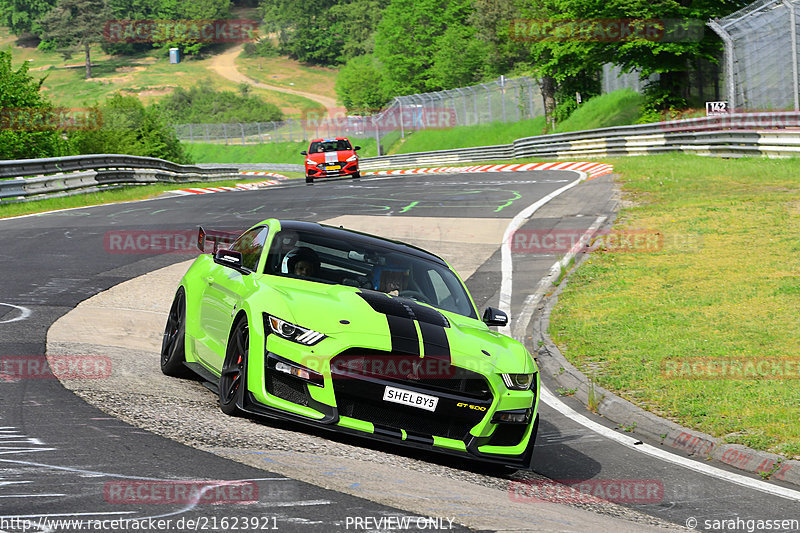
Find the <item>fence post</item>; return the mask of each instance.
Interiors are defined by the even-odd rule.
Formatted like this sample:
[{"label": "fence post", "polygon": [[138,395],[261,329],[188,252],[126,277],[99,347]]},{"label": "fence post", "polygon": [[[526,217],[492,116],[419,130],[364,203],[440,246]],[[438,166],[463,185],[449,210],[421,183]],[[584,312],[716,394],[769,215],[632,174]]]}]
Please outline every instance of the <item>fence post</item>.
[{"label": "fence post", "polygon": [[788,0],[782,0],[784,5],[788,8],[790,16],[791,39],[792,47],[792,64],[793,86],[793,99],[794,111],[800,110],[800,87],[798,87],[798,52],[796,16],[794,3]]},{"label": "fence post", "polygon": [[377,155],[380,156],[382,155],[381,151],[380,140],[379,130],[378,119],[374,117],[373,118],[373,123],[375,128],[375,132],[376,144]]},{"label": "fence post", "polygon": [[710,20],[707,24],[723,41],[725,50],[727,86],[727,97],[730,108],[735,111],[736,106],[735,87],[734,72],[735,68],[734,45],[732,38],[728,32],[714,20]]},{"label": "fence post", "polygon": [[227,146],[228,142],[227,126],[224,122],[223,124],[223,135],[225,139],[225,143]]},{"label": "fence post", "polygon": [[244,125],[241,123],[239,123],[240,129],[241,131],[242,145],[245,145],[245,136]]}]

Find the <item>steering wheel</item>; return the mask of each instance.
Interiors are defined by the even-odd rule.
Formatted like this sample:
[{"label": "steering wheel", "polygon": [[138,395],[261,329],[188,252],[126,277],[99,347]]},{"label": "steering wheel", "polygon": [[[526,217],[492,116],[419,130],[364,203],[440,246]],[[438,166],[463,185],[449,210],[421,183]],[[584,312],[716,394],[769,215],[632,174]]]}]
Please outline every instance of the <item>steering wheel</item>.
[{"label": "steering wheel", "polygon": [[412,299],[420,301],[427,304],[432,305],[432,303],[428,297],[420,291],[412,290],[403,290],[398,292],[398,296]]}]

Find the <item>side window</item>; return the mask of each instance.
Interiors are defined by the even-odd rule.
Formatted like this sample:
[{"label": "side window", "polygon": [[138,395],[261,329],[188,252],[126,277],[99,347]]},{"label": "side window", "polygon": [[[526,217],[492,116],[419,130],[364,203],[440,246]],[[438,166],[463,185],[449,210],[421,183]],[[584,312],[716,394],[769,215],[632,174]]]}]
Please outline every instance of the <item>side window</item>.
[{"label": "side window", "polygon": [[438,304],[443,304],[447,298],[451,298],[451,293],[449,289],[439,273],[434,270],[428,270],[427,273],[431,284],[434,290]]},{"label": "side window", "polygon": [[268,233],[268,227],[258,227],[247,231],[238,238],[231,247],[231,250],[241,252],[243,257],[243,266],[251,271],[255,271]]}]

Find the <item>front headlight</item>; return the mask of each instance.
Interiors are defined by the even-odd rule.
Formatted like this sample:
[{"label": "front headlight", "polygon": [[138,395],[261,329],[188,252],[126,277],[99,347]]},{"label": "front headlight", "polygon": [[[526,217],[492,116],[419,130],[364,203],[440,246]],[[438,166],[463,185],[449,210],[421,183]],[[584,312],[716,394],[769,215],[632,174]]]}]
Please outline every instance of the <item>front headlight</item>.
[{"label": "front headlight", "polygon": [[296,325],[270,315],[265,315],[270,328],[272,332],[288,340],[308,346],[314,345],[326,337],[325,335],[316,331]]},{"label": "front headlight", "polygon": [[355,154],[345,160],[348,162],[351,162],[357,160],[358,158],[356,154]]},{"label": "front headlight", "polygon": [[501,374],[503,380],[507,388],[511,390],[518,390],[522,391],[530,389],[534,381],[535,374],[531,373],[525,373],[523,374]]},{"label": "front headlight", "polygon": [[317,163],[315,161],[308,159],[306,161],[307,166],[308,165],[313,166],[317,166]]}]

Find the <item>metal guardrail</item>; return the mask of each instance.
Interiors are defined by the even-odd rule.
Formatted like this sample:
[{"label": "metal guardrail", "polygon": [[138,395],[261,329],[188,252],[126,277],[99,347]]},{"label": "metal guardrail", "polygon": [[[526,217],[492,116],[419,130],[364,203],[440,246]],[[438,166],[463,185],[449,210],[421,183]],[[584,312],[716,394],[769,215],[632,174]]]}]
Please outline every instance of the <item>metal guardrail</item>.
[{"label": "metal guardrail", "polygon": [[751,156],[784,157],[800,155],[800,113],[792,112],[737,114],[670,121],[650,124],[623,126],[523,138],[506,145],[468,148],[383,156],[361,159],[360,167],[365,170],[407,166],[443,166],[462,163],[528,157],[567,159],[626,156],[676,152],[723,157],[740,157]]},{"label": "metal guardrail", "polygon": [[52,198],[124,186],[157,183],[176,183],[214,180],[235,179],[239,177],[239,170],[234,167],[205,168],[197,166],[181,165],[162,159],[116,154],[102,154],[39,159],[0,161],[0,203],[9,203],[33,199]]},{"label": "metal guardrail", "polygon": [[[737,114],[672,121],[650,124],[623,126],[523,138],[506,145],[489,146],[362,158],[360,165],[362,170],[412,166],[441,167],[462,163],[530,157],[565,159],[626,156],[677,152],[720,157],[740,157],[749,156],[786,157],[800,155],[800,113],[795,112]],[[111,154],[11,161],[0,161],[0,203],[66,195],[119,186],[161,182],[185,182],[238,178],[239,170],[234,167],[217,167],[183,166],[161,159]]]}]

